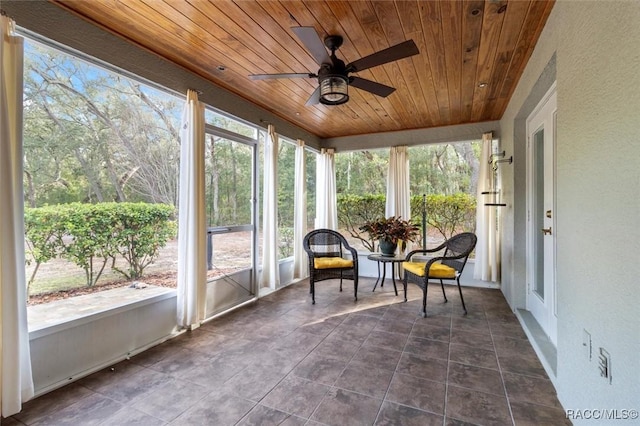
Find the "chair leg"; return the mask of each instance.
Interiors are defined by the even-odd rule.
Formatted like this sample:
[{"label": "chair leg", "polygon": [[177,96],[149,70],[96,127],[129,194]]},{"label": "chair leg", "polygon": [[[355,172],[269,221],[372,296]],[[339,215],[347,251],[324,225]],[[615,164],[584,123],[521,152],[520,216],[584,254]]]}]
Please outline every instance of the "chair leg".
[{"label": "chair leg", "polygon": [[443,294],[445,301],[446,304],[448,302],[445,291],[443,281],[444,280],[440,279],[441,286]]},{"label": "chair leg", "polygon": [[423,305],[421,314],[424,319],[427,315],[426,311],[427,295],[428,284],[426,281],[423,290]]},{"label": "chair leg", "polygon": [[457,283],[460,296],[465,315],[467,314],[467,310],[465,304],[459,280],[459,276],[457,279]]},{"label": "chair leg", "polygon": [[358,278],[356,275],[354,278],[354,297],[355,301],[357,301],[357,297],[358,283]]},{"label": "chair leg", "polygon": [[315,304],[315,285],[313,281],[311,281],[310,284],[310,292],[312,296],[312,304]]},{"label": "chair leg", "polygon": [[344,291],[343,290],[343,280],[341,275],[340,282],[340,292]]},{"label": "chair leg", "polygon": [[404,302],[407,302],[407,282],[408,278],[406,272],[405,273],[403,281],[404,297]]}]

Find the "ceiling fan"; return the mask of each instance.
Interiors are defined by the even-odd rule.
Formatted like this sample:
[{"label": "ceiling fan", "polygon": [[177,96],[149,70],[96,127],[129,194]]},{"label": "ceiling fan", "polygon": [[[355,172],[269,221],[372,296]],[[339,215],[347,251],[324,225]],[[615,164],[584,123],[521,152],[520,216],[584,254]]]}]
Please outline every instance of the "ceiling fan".
[{"label": "ceiling fan", "polygon": [[[318,78],[319,85],[306,103],[307,106],[319,103],[327,105],[339,105],[345,103],[349,100],[348,89],[349,85],[382,97],[386,97],[395,91],[395,88],[370,80],[350,75],[348,74],[361,71],[418,54],[419,50],[413,40],[409,40],[359,59],[346,65],[343,61],[336,57],[335,52],[343,44],[343,37],[338,35],[329,35],[322,41],[314,27],[292,27],[293,31],[311,54],[320,66],[317,74],[309,73],[252,74],[248,76],[253,80],[288,78]],[[327,49],[331,52],[329,56]]]}]

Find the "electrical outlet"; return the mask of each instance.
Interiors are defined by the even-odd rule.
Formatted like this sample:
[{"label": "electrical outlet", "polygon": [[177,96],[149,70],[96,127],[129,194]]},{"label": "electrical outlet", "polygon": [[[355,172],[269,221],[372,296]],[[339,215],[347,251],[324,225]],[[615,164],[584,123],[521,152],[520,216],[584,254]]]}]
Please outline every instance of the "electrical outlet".
[{"label": "electrical outlet", "polygon": [[600,347],[599,352],[600,352],[599,357],[599,365],[600,375],[604,378],[608,380],[610,384],[612,379],[611,368],[611,356],[604,348]]},{"label": "electrical outlet", "polygon": [[591,361],[592,357],[592,344],[591,335],[585,328],[583,331],[583,352],[588,360]]}]

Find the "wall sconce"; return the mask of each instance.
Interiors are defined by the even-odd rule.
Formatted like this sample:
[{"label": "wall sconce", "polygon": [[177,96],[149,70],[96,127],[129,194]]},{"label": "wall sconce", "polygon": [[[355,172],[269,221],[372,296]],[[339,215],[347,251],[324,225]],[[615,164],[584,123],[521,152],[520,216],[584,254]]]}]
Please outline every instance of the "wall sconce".
[{"label": "wall sconce", "polygon": [[497,172],[498,164],[502,163],[505,163],[512,164],[513,160],[513,155],[508,158],[504,158],[506,154],[507,153],[503,150],[502,152],[498,153],[491,154],[489,160],[489,164],[492,164],[492,169]]},{"label": "wall sconce", "polygon": [[496,188],[497,174],[499,164],[507,163],[512,165],[513,159],[513,155],[506,159],[506,152],[503,150],[502,152],[490,154],[488,162],[492,167],[492,190],[486,191],[481,192],[482,195],[493,195],[493,202],[484,203],[485,206],[490,206],[503,207],[508,204],[500,202],[500,191]]}]

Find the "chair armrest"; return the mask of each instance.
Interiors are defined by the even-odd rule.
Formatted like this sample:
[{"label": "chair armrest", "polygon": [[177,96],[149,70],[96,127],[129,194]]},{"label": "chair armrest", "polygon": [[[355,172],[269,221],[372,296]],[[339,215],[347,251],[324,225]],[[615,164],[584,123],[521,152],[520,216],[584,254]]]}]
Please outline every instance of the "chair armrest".
[{"label": "chair armrest", "polygon": [[358,259],[358,254],[356,249],[352,247],[345,241],[343,244],[346,250],[348,250],[351,254],[354,265],[357,265]]},{"label": "chair armrest", "polygon": [[417,253],[421,253],[423,254],[441,251],[443,249],[446,247],[447,242],[446,241],[437,247],[430,249],[417,249],[412,251],[407,254],[406,260],[409,260],[411,256],[412,256]]},{"label": "chair armrest", "polygon": [[[428,270],[432,264],[438,261],[449,260],[455,260],[468,258],[469,254],[461,254],[463,255],[451,256],[442,256],[431,258],[427,261],[425,268]],[[461,270],[457,272],[461,274]],[[464,263],[466,264],[466,260]],[[453,268],[456,269],[457,271],[457,268]]]},{"label": "chair armrest", "polygon": [[405,261],[410,261],[412,257],[416,254],[424,254],[428,253],[428,251],[423,249],[417,249],[409,252],[406,256]]}]

